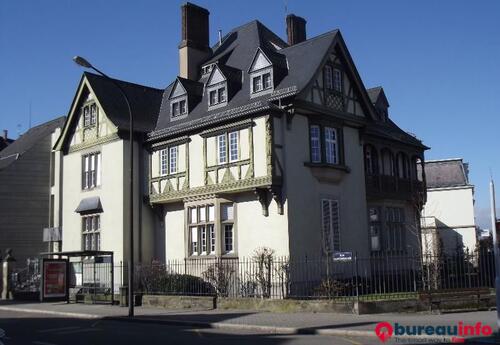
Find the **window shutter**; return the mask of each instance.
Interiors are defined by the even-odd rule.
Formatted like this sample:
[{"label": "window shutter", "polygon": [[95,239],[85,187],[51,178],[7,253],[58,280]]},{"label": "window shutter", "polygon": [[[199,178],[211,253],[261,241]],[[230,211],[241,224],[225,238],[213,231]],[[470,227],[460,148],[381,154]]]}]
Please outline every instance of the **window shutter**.
[{"label": "window shutter", "polygon": [[337,200],[322,199],[322,220],[323,244],[325,253],[330,254],[336,251],[340,251],[340,233],[339,210],[339,204]]},{"label": "window shutter", "polygon": [[331,200],[330,203],[331,203],[332,215],[332,232],[333,250],[336,251],[340,251],[340,234],[339,209],[339,205],[338,201],[334,200]]},{"label": "window shutter", "polygon": [[332,251],[330,239],[331,237],[331,214],[330,201],[323,198],[321,207],[322,211],[322,227],[323,245],[325,253],[329,254]]},{"label": "window shutter", "polygon": [[101,153],[98,153],[96,156],[96,185],[99,186],[101,185]]}]

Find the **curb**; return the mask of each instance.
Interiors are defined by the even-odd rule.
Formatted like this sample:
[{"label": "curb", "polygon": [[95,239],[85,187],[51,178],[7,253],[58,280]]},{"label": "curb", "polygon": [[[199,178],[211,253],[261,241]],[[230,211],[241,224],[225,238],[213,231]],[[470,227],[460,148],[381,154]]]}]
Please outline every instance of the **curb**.
[{"label": "curb", "polygon": [[[21,308],[0,306],[0,310],[7,311],[60,316],[64,316],[72,318],[89,319],[97,319],[122,322],[128,322],[169,325],[178,326],[185,326],[201,328],[256,331],[265,332],[270,334],[291,335],[324,335],[350,337],[362,337],[377,338],[375,332],[370,330],[354,330],[329,328],[325,329],[317,329],[313,327],[307,328],[286,327],[274,326],[239,324],[223,322],[184,321],[182,320],[164,320],[148,317],[138,317],[130,318],[126,316],[104,316],[100,315],[46,310]],[[435,336],[421,335],[417,338],[424,339],[446,341],[451,341],[455,338],[451,336]],[[397,338],[404,339],[415,340],[416,337],[411,335],[403,335]]]}]

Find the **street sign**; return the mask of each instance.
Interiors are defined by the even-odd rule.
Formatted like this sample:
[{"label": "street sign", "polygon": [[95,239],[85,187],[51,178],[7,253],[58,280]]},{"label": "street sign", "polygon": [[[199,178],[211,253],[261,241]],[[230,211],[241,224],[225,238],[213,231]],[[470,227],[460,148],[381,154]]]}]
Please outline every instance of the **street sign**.
[{"label": "street sign", "polygon": [[334,252],[333,255],[333,260],[336,261],[352,261],[353,257],[353,253],[351,252]]}]

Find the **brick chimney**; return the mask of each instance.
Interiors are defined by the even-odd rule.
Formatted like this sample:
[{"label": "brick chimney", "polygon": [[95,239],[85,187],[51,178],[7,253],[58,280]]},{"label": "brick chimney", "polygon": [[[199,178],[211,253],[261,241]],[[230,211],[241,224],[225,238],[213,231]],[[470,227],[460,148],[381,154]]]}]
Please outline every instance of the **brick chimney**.
[{"label": "brick chimney", "polygon": [[293,14],[290,14],[286,16],[287,34],[288,44],[291,46],[306,40],[306,21],[304,18],[297,16]]},{"label": "brick chimney", "polygon": [[210,55],[209,36],[209,11],[203,8],[188,2],[181,6],[182,22],[182,31],[181,42],[179,46],[179,76],[185,78],[193,80],[197,80],[200,68],[200,64]]}]

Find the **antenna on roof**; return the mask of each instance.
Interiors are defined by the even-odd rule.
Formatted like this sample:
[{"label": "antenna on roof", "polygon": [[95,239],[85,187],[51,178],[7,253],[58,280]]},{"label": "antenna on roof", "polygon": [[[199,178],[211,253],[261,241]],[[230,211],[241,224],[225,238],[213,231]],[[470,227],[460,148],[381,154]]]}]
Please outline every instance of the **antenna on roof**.
[{"label": "antenna on roof", "polygon": [[29,106],[29,129],[31,129],[31,125],[32,121],[31,122],[32,117],[32,113],[31,108],[32,110],[32,103],[30,99]]},{"label": "antenna on roof", "polygon": [[219,46],[221,46],[222,42],[222,31],[220,28],[218,31],[218,38]]},{"label": "antenna on roof", "polygon": [[288,0],[284,0],[284,5],[285,15],[289,14],[288,13]]}]

